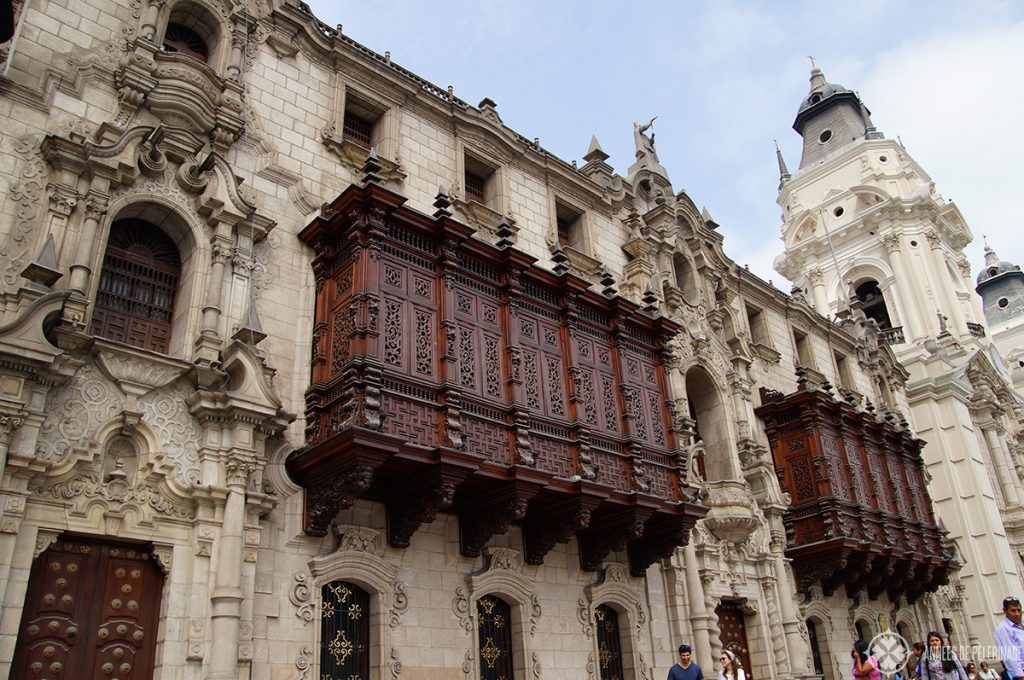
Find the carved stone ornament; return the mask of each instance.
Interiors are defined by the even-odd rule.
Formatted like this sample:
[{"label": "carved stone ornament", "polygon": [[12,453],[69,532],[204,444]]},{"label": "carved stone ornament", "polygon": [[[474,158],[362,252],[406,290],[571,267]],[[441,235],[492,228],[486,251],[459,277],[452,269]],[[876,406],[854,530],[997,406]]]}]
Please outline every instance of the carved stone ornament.
[{"label": "carved stone ornament", "polygon": [[588,680],[596,680],[597,676],[596,673],[596,660],[592,652],[588,657],[586,665],[586,669]]},{"label": "carved stone ornament", "polygon": [[397,629],[401,624],[401,618],[408,606],[408,598],[405,589],[405,583],[397,580],[394,584],[392,599],[392,605],[389,614],[389,627],[393,630]]},{"label": "carved stone ornament", "polygon": [[539,620],[542,614],[542,609],[539,600],[536,595],[531,595],[530,602],[530,633],[531,637],[535,636]]},{"label": "carved stone ornament", "polygon": [[347,551],[364,552],[374,554],[379,554],[378,543],[380,532],[367,527],[343,526],[338,525],[333,530],[339,538],[338,552]]},{"label": "carved stone ornament", "polygon": [[402,672],[403,667],[396,650],[392,648],[389,656],[390,660],[389,665],[389,669],[391,680],[397,680]]},{"label": "carved stone ornament", "polygon": [[302,621],[304,626],[313,620],[315,607],[311,600],[311,577],[305,572],[300,571],[294,574],[294,583],[288,594],[290,602],[296,607],[296,616]]},{"label": "carved stone ornament", "polygon": [[532,655],[532,665],[531,663],[532,677],[536,680],[540,680],[541,674],[542,669],[536,652],[533,652]]},{"label": "carved stone ornament", "polygon": [[462,667],[462,670],[465,676],[465,680],[474,680],[474,666],[473,651],[467,651],[464,660]]},{"label": "carved stone ornament", "polygon": [[473,625],[471,617],[469,597],[466,589],[460,586],[456,588],[455,595],[452,602],[452,610],[458,619],[461,626],[468,636],[473,630]]},{"label": "carved stone ornament", "polygon": [[580,598],[578,601],[577,618],[581,625],[583,632],[589,640],[593,635],[594,631],[593,618],[589,601],[585,598]]},{"label": "carved stone ornament", "polygon": [[312,648],[308,645],[303,645],[300,650],[295,662],[295,666],[299,670],[299,674],[295,680],[308,680],[313,655]]}]

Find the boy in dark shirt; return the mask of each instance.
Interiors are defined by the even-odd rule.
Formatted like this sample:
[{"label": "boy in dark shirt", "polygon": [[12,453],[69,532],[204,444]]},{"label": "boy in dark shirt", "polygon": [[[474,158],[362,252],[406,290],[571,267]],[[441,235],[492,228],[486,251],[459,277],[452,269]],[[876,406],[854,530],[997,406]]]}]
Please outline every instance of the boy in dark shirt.
[{"label": "boy in dark shirt", "polygon": [[679,661],[669,669],[667,680],[704,680],[703,672],[699,665],[691,661],[692,651],[689,645],[684,644],[678,648],[679,656]]}]

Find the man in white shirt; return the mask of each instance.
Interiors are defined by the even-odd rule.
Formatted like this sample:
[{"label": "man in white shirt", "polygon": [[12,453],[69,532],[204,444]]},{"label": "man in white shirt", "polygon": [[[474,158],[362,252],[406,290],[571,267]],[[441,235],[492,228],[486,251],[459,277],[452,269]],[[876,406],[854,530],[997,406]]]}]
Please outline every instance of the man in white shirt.
[{"label": "man in white shirt", "polygon": [[1024,625],[1022,625],[1022,608],[1021,603],[1016,597],[1008,597],[1003,600],[1003,610],[1006,618],[995,628],[995,640],[1004,665],[1009,675],[1012,680],[1024,680],[1024,636]]}]

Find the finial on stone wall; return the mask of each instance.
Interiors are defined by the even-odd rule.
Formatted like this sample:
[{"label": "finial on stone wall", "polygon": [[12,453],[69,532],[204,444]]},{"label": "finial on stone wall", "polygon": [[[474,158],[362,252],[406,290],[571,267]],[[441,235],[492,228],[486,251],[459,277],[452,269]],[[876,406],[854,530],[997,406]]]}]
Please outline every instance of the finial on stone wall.
[{"label": "finial on stone wall", "polygon": [[499,248],[507,248],[513,246],[515,233],[512,229],[508,221],[507,217],[503,216],[495,233],[498,239],[495,245]]},{"label": "finial on stone wall", "polygon": [[560,276],[568,273],[569,269],[565,263],[568,261],[568,257],[565,253],[560,244],[556,243],[554,249],[552,256],[552,261],[554,264],[553,271],[555,274]]},{"label": "finial on stone wall", "polygon": [[451,205],[451,201],[442,184],[438,186],[438,191],[433,202],[433,206],[437,209],[433,215],[436,220],[444,217],[449,217],[453,214],[448,209]]},{"label": "finial on stone wall", "polygon": [[618,294],[615,285],[615,279],[606,266],[602,271],[600,279],[600,285],[605,286],[601,293],[608,297],[613,297]]},{"label": "finial on stone wall", "polygon": [[261,323],[253,301],[250,300],[247,310],[240,326],[236,332],[231,337],[240,342],[254,346],[258,345],[267,335],[262,329]]},{"label": "finial on stone wall", "polygon": [[595,136],[597,135],[593,135],[587,153],[582,159],[588,162],[603,162],[610,158],[608,154],[604,152]]},{"label": "finial on stone wall", "polygon": [[365,185],[373,183],[378,184],[382,182],[382,178],[377,174],[381,171],[382,167],[379,161],[375,147],[371,147],[368,154],[367,158],[362,167],[364,175],[361,181]]},{"label": "finial on stone wall", "polygon": [[35,283],[49,288],[64,275],[57,268],[57,263],[52,232],[47,238],[37,258],[28,264],[25,269],[21,272],[21,276]]},{"label": "finial on stone wall", "polygon": [[642,299],[644,306],[643,310],[649,314],[655,314],[659,311],[657,306],[658,300],[657,296],[652,288],[650,283],[648,283],[645,289]]}]

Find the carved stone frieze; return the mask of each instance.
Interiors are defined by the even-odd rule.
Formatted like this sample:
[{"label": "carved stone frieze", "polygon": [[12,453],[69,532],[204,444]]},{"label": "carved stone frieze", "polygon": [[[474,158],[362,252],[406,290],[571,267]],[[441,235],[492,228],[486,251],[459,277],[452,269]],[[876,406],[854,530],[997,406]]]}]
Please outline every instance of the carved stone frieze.
[{"label": "carved stone frieze", "polygon": [[170,518],[187,519],[193,516],[192,508],[180,502],[175,502],[159,489],[157,485],[145,481],[131,485],[120,479],[103,480],[95,471],[77,475],[68,481],[57,484],[44,483],[34,487],[33,492],[39,497],[47,497],[63,499],[72,501],[78,510],[84,510],[85,506],[98,499],[106,500],[113,507],[121,508],[125,505],[141,508],[146,507],[159,514]]},{"label": "carved stone frieze", "polygon": [[74,449],[88,449],[93,434],[119,411],[124,400],[119,389],[91,364],[85,364],[72,378],[68,384],[51,390],[48,395],[45,419],[41,429],[37,451],[38,457],[47,462],[54,463],[63,460]]}]

